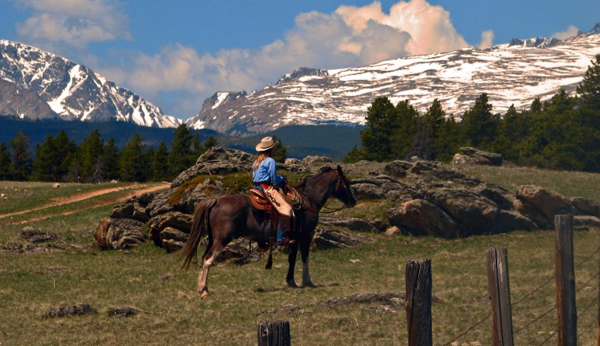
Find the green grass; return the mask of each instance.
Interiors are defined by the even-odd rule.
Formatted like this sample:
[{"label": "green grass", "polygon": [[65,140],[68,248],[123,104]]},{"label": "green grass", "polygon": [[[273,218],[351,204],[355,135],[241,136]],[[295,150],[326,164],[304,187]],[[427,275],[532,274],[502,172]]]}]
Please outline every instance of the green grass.
[{"label": "green grass", "polygon": [[[189,272],[180,272],[176,254],[169,254],[149,243],[129,251],[100,251],[90,247],[98,220],[109,215],[112,205],[74,214],[37,221],[33,225],[58,234],[59,240],[76,244],[81,248],[64,251],[14,254],[0,252],[0,337],[1,345],[257,345],[256,324],[262,320],[289,320],[293,345],[407,345],[406,316],[405,311],[386,311],[367,309],[378,305],[365,303],[331,307],[322,305],[328,300],[369,293],[400,293],[405,291],[405,265],[409,260],[431,258],[433,277],[433,337],[435,346],[444,344],[484,319],[491,311],[487,290],[486,251],[494,247],[506,247],[508,251],[514,331],[524,328],[515,334],[515,344],[538,345],[556,328],[556,310],[534,323],[530,322],[554,307],[556,299],[554,284],[554,233],[550,231],[522,232],[491,236],[479,236],[455,240],[405,236],[391,237],[381,234],[362,234],[373,238],[374,242],[347,249],[311,252],[311,273],[317,289],[289,289],[284,284],[288,258],[282,253],[275,253],[273,270],[264,270],[266,259],[243,266],[220,264],[211,269],[209,280],[212,296],[202,301],[195,290],[198,268],[193,266]],[[600,229],[575,232],[574,237],[579,332],[591,326],[578,340],[580,345],[594,345],[598,302],[598,273]],[[48,309],[85,303],[98,310],[98,315],[45,319],[40,318]],[[491,318],[487,319],[457,341],[456,345],[491,345]],[[13,242],[24,242],[17,237],[25,224],[0,226],[0,246]],[[128,318],[108,317],[108,310],[124,306],[140,309],[142,313]],[[375,201],[359,201],[356,211],[360,216],[380,212]],[[571,173],[556,173],[558,189],[564,189],[562,181],[570,179]],[[519,177],[523,181],[537,179],[538,171],[535,175]],[[297,265],[296,281],[300,281],[301,265]],[[556,344],[556,336],[548,342]]]},{"label": "green grass", "polygon": [[41,206],[49,203],[55,200],[76,194],[89,192],[102,189],[133,186],[133,183],[120,183],[114,184],[110,183],[96,184],[61,183],[60,188],[53,188],[53,183],[43,182],[20,182],[0,181],[0,194],[4,194],[6,198],[0,198],[0,215],[29,209]]},{"label": "green grass", "polygon": [[492,166],[460,165],[447,166],[462,173],[474,176],[484,181],[497,184],[515,192],[520,185],[537,185],[551,189],[567,197],[581,197],[590,199],[600,201],[600,174],[596,173],[556,171],[547,170],[535,168],[517,167],[496,167]]}]

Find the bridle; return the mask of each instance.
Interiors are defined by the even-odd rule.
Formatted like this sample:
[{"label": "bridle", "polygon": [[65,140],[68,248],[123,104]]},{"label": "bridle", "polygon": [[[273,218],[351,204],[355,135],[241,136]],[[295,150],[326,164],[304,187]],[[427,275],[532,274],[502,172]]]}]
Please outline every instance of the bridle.
[{"label": "bridle", "polygon": [[[345,202],[341,207],[337,208],[331,208],[314,200],[314,199],[302,191],[302,195],[312,202],[314,204],[318,206],[318,209],[310,208],[303,204],[305,209],[314,213],[318,215],[321,208],[327,210],[322,212],[328,214],[337,212],[348,207],[346,206]],[[340,174],[338,170],[335,170],[337,179],[336,186],[333,192],[334,195],[339,193],[339,189],[343,187],[346,192],[349,191],[349,187],[344,177]]]}]

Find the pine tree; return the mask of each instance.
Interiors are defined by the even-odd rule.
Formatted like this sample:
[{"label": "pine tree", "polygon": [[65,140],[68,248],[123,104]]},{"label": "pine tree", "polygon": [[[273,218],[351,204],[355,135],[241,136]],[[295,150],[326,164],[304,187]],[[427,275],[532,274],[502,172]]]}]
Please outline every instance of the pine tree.
[{"label": "pine tree", "polygon": [[583,159],[586,171],[600,172],[600,54],[598,54],[588,68],[584,78],[577,88],[580,108],[576,112],[574,122],[579,131],[573,131],[574,136],[574,142],[582,149],[585,154]]},{"label": "pine tree", "polygon": [[[420,154],[414,151],[419,151],[422,155],[425,150],[425,140],[428,134],[424,132],[419,134],[418,139],[415,136],[419,129],[419,114],[409,102],[408,100],[399,102],[396,106],[396,119],[395,124],[392,125],[392,133],[391,137],[392,141],[392,147],[391,156],[387,159],[403,159],[409,156],[418,155]],[[421,127],[422,129],[427,130],[426,128]]]},{"label": "pine tree", "polygon": [[595,56],[595,60],[592,60],[590,65],[587,70],[584,78],[577,88],[577,93],[579,96],[580,102],[582,106],[587,107],[591,109],[600,110],[600,54]]},{"label": "pine tree", "polygon": [[37,181],[58,181],[56,174],[58,170],[57,165],[57,158],[53,135],[48,134],[43,143],[36,146],[36,153],[32,165],[32,180]]},{"label": "pine tree", "polygon": [[[202,152],[199,154],[202,154],[208,150],[218,145],[218,140],[212,135],[208,137],[202,145]],[[287,151],[286,154],[287,156]]]},{"label": "pine tree", "polygon": [[20,181],[27,180],[30,178],[32,161],[31,156],[31,152],[29,149],[29,137],[25,135],[24,131],[18,131],[16,138],[12,139],[9,144],[11,149],[12,167],[14,174],[13,179]]},{"label": "pine tree", "polygon": [[467,142],[465,143],[469,146],[475,147],[486,150],[489,149],[495,137],[498,119],[492,113],[492,106],[489,102],[488,97],[486,93],[482,93],[477,99],[473,108],[472,108],[465,113],[462,120],[462,129]]},{"label": "pine tree", "polygon": [[84,181],[88,181],[98,182],[102,180],[103,170],[104,169],[102,159],[102,155],[104,151],[104,143],[99,132],[96,128],[89,136],[83,140],[78,152],[78,157],[80,164],[81,176]]},{"label": "pine tree", "polygon": [[273,150],[273,157],[276,162],[284,163],[287,158],[287,150],[280,139],[276,136],[273,136],[273,140],[278,143],[275,146]]},{"label": "pine tree", "polygon": [[460,124],[452,117],[448,117],[440,126],[437,132],[437,136],[434,140],[433,147],[435,151],[437,160],[445,162],[451,161],[463,142]]},{"label": "pine tree", "polygon": [[120,175],[122,180],[134,182],[144,182],[146,175],[146,164],[144,161],[144,156],[143,149],[145,148],[142,137],[136,132],[120,153]]},{"label": "pine tree", "polygon": [[366,118],[366,124],[367,128],[361,131],[361,139],[362,151],[365,155],[364,159],[368,160],[383,161],[392,159],[392,138],[398,126],[398,117],[397,110],[387,97],[377,97],[369,108]]},{"label": "pine tree", "polygon": [[101,160],[103,168],[101,174],[101,179],[107,181],[119,179],[120,175],[119,152],[118,148],[116,147],[114,139],[111,136],[104,147]]},{"label": "pine tree", "polygon": [[5,143],[3,141],[0,145],[0,180],[11,180],[13,175],[12,170],[12,164],[9,151]]},{"label": "pine tree", "polygon": [[168,157],[167,146],[164,142],[161,142],[156,151],[154,156],[153,165],[153,181],[168,181],[174,178],[170,173],[168,161]]},{"label": "pine tree", "polygon": [[57,168],[56,175],[56,180],[59,181],[70,180],[80,182],[80,171],[79,162],[76,156],[78,148],[74,141],[69,140],[68,136],[64,130],[61,130],[57,135],[54,142]]},{"label": "pine tree", "polygon": [[434,99],[431,106],[428,109],[422,119],[419,119],[418,125],[418,130],[413,141],[415,144],[421,142],[422,153],[418,156],[420,157],[428,159],[436,160],[440,151],[438,146],[439,140],[438,140],[440,129],[443,125],[445,121],[446,115],[442,107],[441,103],[438,99]]},{"label": "pine tree", "polygon": [[180,124],[174,132],[174,138],[171,144],[171,151],[169,155],[169,161],[171,172],[174,176],[187,169],[196,161],[192,159],[192,146],[193,136],[186,124]]},{"label": "pine tree", "polygon": [[144,165],[143,178],[142,182],[143,181],[148,181],[153,179],[154,175],[154,169],[155,151],[154,149],[151,145],[143,154],[143,162],[148,163]]}]

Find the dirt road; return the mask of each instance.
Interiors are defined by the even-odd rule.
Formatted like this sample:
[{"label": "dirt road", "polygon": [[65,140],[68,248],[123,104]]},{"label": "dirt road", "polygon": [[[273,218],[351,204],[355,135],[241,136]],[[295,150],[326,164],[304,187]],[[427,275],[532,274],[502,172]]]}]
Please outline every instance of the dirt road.
[{"label": "dirt road", "polygon": [[[0,224],[13,224],[17,223],[22,224],[62,215],[66,215],[85,210],[108,205],[131,198],[131,197],[145,193],[152,192],[168,188],[171,184],[162,184],[153,186],[144,186],[132,185],[101,189],[89,192],[74,194],[70,196],[54,199],[49,203],[27,210],[4,214],[0,214]],[[88,204],[75,206],[71,209],[54,213],[45,213],[41,216],[39,212],[55,207],[76,203],[123,190],[129,190],[125,195],[121,194],[105,198],[95,200]],[[14,220],[8,218],[26,214],[32,214],[31,216]]]}]

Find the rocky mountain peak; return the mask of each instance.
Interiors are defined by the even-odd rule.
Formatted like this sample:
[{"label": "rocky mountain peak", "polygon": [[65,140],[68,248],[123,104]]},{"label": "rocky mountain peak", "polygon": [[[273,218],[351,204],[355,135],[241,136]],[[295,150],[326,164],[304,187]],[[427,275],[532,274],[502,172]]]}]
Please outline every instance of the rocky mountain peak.
[{"label": "rocky mountain peak", "polygon": [[600,51],[600,33],[597,25],[594,30],[563,41],[545,38],[518,40],[483,50],[471,47],[449,52],[417,56],[410,56],[384,61],[367,66],[326,70],[303,67],[283,76],[277,83],[227,102],[213,102],[196,116],[185,121],[193,128],[211,129],[234,136],[247,136],[269,132],[286,125],[318,125],[322,124],[351,125],[364,125],[367,109],[377,97],[386,96],[394,104],[407,99],[421,114],[427,111],[435,97],[440,101],[446,114],[458,118],[474,105],[475,100],[483,93],[487,93],[494,112],[502,114],[513,104],[518,110],[527,109],[535,98],[547,101],[562,88],[568,93],[574,93],[578,84],[583,78],[590,63]]},{"label": "rocky mountain peak", "polygon": [[[56,55],[31,46],[6,40],[0,40],[0,79],[11,84],[12,97],[3,97],[0,101],[0,115],[13,116],[21,119],[36,120],[52,117],[63,120],[98,121],[112,120],[129,122],[148,127],[176,127],[181,123],[177,118],[164,115],[159,108],[129,90],[122,88],[86,67]],[[4,88],[9,88],[5,83]]]}]

